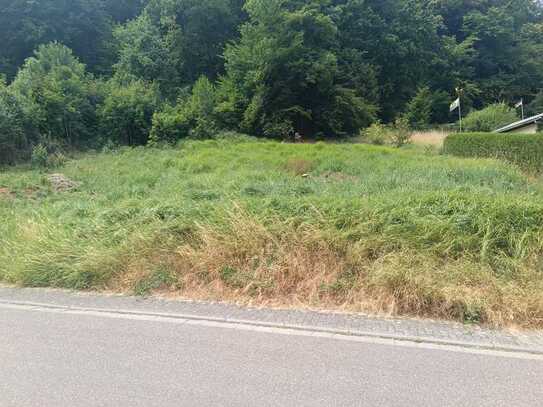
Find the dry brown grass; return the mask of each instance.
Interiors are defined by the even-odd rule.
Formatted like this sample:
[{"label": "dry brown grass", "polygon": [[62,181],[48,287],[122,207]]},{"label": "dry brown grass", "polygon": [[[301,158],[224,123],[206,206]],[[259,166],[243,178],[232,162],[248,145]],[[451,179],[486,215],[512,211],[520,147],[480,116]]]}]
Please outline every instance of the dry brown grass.
[{"label": "dry brown grass", "polygon": [[414,132],[411,138],[411,142],[415,144],[425,146],[429,146],[442,147],[445,139],[449,134],[449,132],[440,130],[431,130],[429,131],[420,131]]},{"label": "dry brown grass", "polygon": [[[193,299],[227,301],[248,305],[285,306],[303,307],[394,315],[426,317],[480,322],[495,326],[543,327],[543,280],[529,271],[516,282],[503,284],[490,269],[465,259],[442,261],[407,250],[381,254],[364,242],[350,243],[329,240],[322,230],[278,220],[267,227],[240,210],[230,214],[229,227],[219,230],[209,225],[199,225],[191,237],[178,245],[169,244],[160,250],[138,251],[141,256],[126,262],[128,268],[122,272],[116,289],[132,290],[144,281],[152,281],[158,270],[162,273],[167,270],[169,277],[150,287],[152,291]],[[532,266],[524,270],[535,270]]]},{"label": "dry brown grass", "polygon": [[294,175],[299,176],[307,174],[311,172],[315,167],[315,162],[312,160],[301,158],[289,158],[284,166],[286,170]]}]

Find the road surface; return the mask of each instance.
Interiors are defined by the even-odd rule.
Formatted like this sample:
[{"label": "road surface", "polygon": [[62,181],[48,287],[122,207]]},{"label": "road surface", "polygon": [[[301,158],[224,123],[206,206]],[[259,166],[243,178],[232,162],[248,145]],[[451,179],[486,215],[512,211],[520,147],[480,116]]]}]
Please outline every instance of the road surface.
[{"label": "road surface", "polygon": [[218,322],[211,319],[190,319],[151,315],[139,312],[77,310],[0,302],[0,407],[49,406],[59,407],[96,406],[335,406],[476,406],[539,407],[543,405],[543,356],[529,353],[509,353],[445,347],[422,343],[398,343],[345,335],[322,334],[309,330],[295,330]]}]

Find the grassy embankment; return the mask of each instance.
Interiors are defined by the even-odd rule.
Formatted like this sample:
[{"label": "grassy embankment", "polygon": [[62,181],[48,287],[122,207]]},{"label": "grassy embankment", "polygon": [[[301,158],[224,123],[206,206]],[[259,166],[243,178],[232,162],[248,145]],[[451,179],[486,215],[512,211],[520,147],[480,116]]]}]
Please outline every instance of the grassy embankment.
[{"label": "grassy embankment", "polygon": [[501,325],[543,327],[543,189],[538,181],[530,180],[510,165],[491,160],[460,159],[407,150],[344,144],[289,145],[272,142],[252,141],[234,142],[188,142],[173,150],[127,149],[114,153],[87,155],[56,171],[82,184],[73,192],[53,192],[43,173],[19,168],[0,173],[0,280],[24,285],[108,289],[146,293],[159,290],[199,299],[222,299],[254,304],[306,306],[445,318]]}]

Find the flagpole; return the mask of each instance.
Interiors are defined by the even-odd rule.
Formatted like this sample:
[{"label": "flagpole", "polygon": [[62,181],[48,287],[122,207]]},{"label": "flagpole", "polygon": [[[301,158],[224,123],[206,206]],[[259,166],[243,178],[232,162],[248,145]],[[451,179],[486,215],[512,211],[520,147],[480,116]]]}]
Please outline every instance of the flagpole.
[{"label": "flagpole", "polygon": [[459,129],[461,133],[463,131],[462,122],[462,116],[461,101],[463,90],[461,87],[456,87],[455,89],[458,96],[458,101],[459,121]]},{"label": "flagpole", "polygon": [[460,129],[460,133],[462,133],[462,116],[461,103],[461,99],[459,96],[459,108],[458,106],[459,114],[459,121]]}]

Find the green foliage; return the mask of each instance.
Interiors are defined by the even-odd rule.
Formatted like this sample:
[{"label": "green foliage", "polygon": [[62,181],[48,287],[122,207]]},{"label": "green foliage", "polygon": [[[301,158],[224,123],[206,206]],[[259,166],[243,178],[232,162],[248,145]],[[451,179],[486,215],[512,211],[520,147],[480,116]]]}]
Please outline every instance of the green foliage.
[{"label": "green foliage", "polygon": [[[245,8],[249,15],[249,22],[242,26],[240,41],[228,46],[225,53],[226,65],[226,80],[221,82],[222,86],[235,86],[234,99],[228,97],[228,106],[236,106],[229,112],[240,112],[238,119],[241,130],[271,137],[285,138],[289,131],[294,130],[307,137],[321,134],[327,136],[342,136],[357,133],[359,129],[370,124],[374,120],[375,107],[366,99],[364,92],[352,83],[353,79],[342,76],[336,51],[339,47],[338,28],[322,5],[311,3],[303,6],[281,0],[263,1],[247,1]],[[219,91],[222,96],[227,92]]]},{"label": "green foliage", "polygon": [[35,135],[30,121],[24,111],[20,101],[6,86],[0,77],[0,165],[11,164],[28,157],[29,149]]},{"label": "green foliage", "polygon": [[[543,3],[532,0],[466,0],[452,1],[404,0],[90,0],[53,0],[43,1],[5,0],[0,17],[0,74],[12,81],[7,92],[15,98],[2,109],[3,125],[14,137],[0,136],[4,151],[2,160],[28,157],[39,136],[50,136],[74,148],[94,148],[109,141],[116,144],[168,143],[186,137],[208,138],[217,132],[227,130],[284,139],[298,131],[304,140],[354,136],[376,120],[389,124],[402,115],[413,129],[420,129],[457,120],[447,109],[455,94],[455,88],[461,87],[463,107],[466,112],[501,101],[509,105],[523,97],[530,102],[526,114],[543,112],[541,85],[543,81]],[[514,118],[505,106],[500,104],[467,117],[466,126],[469,131],[491,131]],[[141,102],[133,96],[141,91]]]},{"label": "green foliage", "polygon": [[32,166],[36,168],[46,168],[48,163],[48,152],[46,148],[43,144],[38,144],[32,149],[31,162]]},{"label": "green foliage", "polygon": [[[0,38],[2,38],[2,47],[0,47],[0,72],[6,73],[10,79],[14,77],[19,67],[40,45],[55,41],[62,43],[73,49],[76,55],[96,73],[106,73],[111,71],[112,61],[115,55],[112,45],[112,29],[115,22],[122,22],[129,18],[133,18],[139,9],[139,0],[49,0],[45,1],[3,0],[1,4],[0,23]],[[122,13],[117,7],[123,7]]]},{"label": "green foliage", "polygon": [[137,19],[117,28],[115,36],[119,45],[120,58],[115,68],[117,75],[123,76],[130,75],[150,81],[157,81],[163,94],[174,100],[180,90],[185,86],[190,86],[202,75],[215,79],[223,70],[222,52],[225,44],[237,37],[237,27],[242,17],[240,2],[229,0],[151,0]]},{"label": "green foliage", "polygon": [[120,144],[129,145],[146,145],[151,130],[153,114],[159,105],[159,96],[157,86],[140,80],[133,80],[126,83],[122,83],[116,80],[111,80],[106,86],[105,90],[106,94],[102,104],[98,107],[98,115],[102,135],[109,139]]},{"label": "green foliage", "polygon": [[418,90],[416,94],[407,105],[406,111],[404,117],[412,128],[421,130],[427,128],[431,121],[431,118],[433,102],[432,93],[428,87],[423,87]]},{"label": "green foliage", "polygon": [[97,95],[93,94],[93,88],[90,77],[86,73],[84,65],[80,63],[69,48],[57,43],[52,43],[38,47],[34,57],[28,58],[10,87],[21,100],[25,111],[32,119],[42,135],[50,135],[74,146],[83,146],[94,136],[96,127],[95,106]]},{"label": "green foliage", "polygon": [[535,115],[543,113],[543,90],[538,93],[534,99],[529,105],[527,109],[527,113],[531,115]]},{"label": "green foliage", "polygon": [[360,135],[362,140],[366,143],[376,145],[384,145],[390,143],[390,131],[388,127],[380,122],[375,122],[369,127],[361,131]]},{"label": "green foliage", "polygon": [[399,148],[409,143],[412,135],[412,131],[408,121],[405,117],[398,117],[392,125],[385,125],[380,122],[376,122],[366,129],[361,131],[360,136],[361,140],[365,143],[376,145],[392,145]]},{"label": "green foliage", "polygon": [[217,131],[217,127],[214,120],[215,108],[217,103],[216,96],[216,91],[214,86],[207,77],[203,76],[197,80],[192,89],[192,94],[184,106],[185,116],[190,124],[190,135],[196,138],[208,138],[214,135]]},{"label": "green foliage", "polygon": [[463,130],[470,132],[490,132],[518,120],[517,114],[515,110],[504,103],[498,103],[488,106],[482,110],[470,112],[463,120]]},{"label": "green foliage", "polygon": [[188,136],[190,131],[189,123],[180,105],[173,106],[165,104],[160,111],[155,112],[152,118],[152,126],[149,139],[149,146],[156,146],[163,143],[172,144]]},{"label": "green foliage", "polygon": [[467,60],[463,61],[465,71],[461,79],[474,85],[477,90],[474,100],[476,106],[489,104],[499,100],[518,100],[519,95],[531,95],[541,82],[543,73],[541,69],[542,56],[541,49],[543,43],[541,34],[542,10],[542,3],[531,0],[518,0],[514,2],[503,0],[494,1],[478,0],[472,1],[439,2],[436,11],[444,18],[445,34],[455,37],[460,41],[470,41],[471,51]]},{"label": "green foliage", "polygon": [[153,127],[151,131],[151,138],[152,144],[163,142],[171,143],[188,136],[195,138],[209,138],[213,136],[219,131],[215,121],[217,100],[215,87],[206,77],[202,77],[197,80],[192,89],[190,95],[184,98],[179,99],[177,105],[174,107],[167,105],[153,116]]},{"label": "green foliage", "polygon": [[481,157],[502,159],[517,165],[523,169],[532,172],[539,172],[543,171],[543,135],[539,134],[483,133],[461,133],[448,136],[445,141],[443,149],[444,153],[465,157]]},{"label": "green foliage", "polygon": [[30,160],[32,167],[39,169],[56,168],[64,165],[67,161],[63,151],[63,148],[56,139],[45,136],[39,137],[38,143],[32,149]]},{"label": "green foliage", "polygon": [[391,137],[393,145],[399,148],[409,143],[412,135],[412,131],[408,120],[404,117],[400,117],[395,120],[391,133]]},{"label": "green foliage", "polygon": [[114,67],[116,77],[120,80],[128,81],[137,78],[146,81],[156,81],[169,96],[176,95],[181,80],[177,69],[182,63],[169,48],[169,42],[162,37],[160,27],[147,12],[143,12],[137,19],[128,22],[124,25],[117,27],[114,33],[119,48],[119,58]]}]

